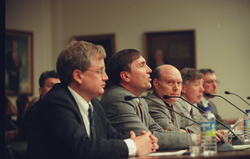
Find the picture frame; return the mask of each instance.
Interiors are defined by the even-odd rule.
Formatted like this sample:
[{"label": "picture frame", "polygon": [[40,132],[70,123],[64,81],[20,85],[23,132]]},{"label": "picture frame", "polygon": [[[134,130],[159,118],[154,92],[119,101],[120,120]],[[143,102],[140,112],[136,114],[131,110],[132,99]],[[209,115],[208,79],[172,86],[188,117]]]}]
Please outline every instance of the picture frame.
[{"label": "picture frame", "polygon": [[[72,41],[76,40],[78,41],[82,41],[80,40],[86,41],[92,43],[96,45],[102,45],[104,48],[107,56],[106,57],[104,60],[105,66],[107,66],[107,63],[109,59],[112,55],[116,53],[116,35],[113,33],[111,33],[109,34],[92,35],[74,36],[72,37]],[[111,85],[110,81],[108,80],[106,83],[105,91],[106,90],[107,90]]]},{"label": "picture frame", "polygon": [[32,96],[34,92],[33,91],[33,36],[33,32],[27,31],[23,31],[7,29],[5,31],[5,95],[13,96],[17,96],[20,94],[26,94]]},{"label": "picture frame", "polygon": [[72,38],[72,42],[73,40],[82,41],[80,40],[86,41],[92,43],[96,45],[102,45],[104,48],[107,55],[108,56],[104,59],[105,63],[105,66],[107,62],[112,55],[116,53],[116,38],[115,34],[102,34],[100,35],[95,35],[79,36],[73,36]]},{"label": "picture frame", "polygon": [[195,40],[195,31],[193,30],[186,30],[182,31],[177,31],[155,32],[145,32],[143,35],[143,43],[144,55],[149,67],[153,70],[158,66],[162,64],[170,64],[174,66],[178,69],[180,70],[186,67],[195,68],[196,68],[196,63]]}]

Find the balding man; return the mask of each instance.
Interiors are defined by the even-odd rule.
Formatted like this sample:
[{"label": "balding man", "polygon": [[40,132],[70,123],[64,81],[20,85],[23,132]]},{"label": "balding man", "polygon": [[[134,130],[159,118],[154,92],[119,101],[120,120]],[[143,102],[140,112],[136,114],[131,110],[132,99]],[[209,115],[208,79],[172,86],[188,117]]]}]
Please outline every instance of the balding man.
[{"label": "balding man", "polygon": [[173,105],[178,99],[179,98],[174,98],[164,99],[163,97],[164,95],[175,96],[177,97],[180,96],[182,87],[182,78],[180,73],[178,69],[171,65],[161,65],[154,70],[152,80],[153,78],[153,85],[154,89],[153,93],[148,92],[146,101],[148,102],[150,114],[157,123],[166,130],[173,131],[186,131],[190,132],[190,129],[192,132],[199,133],[200,131],[200,126],[168,109],[169,108],[191,118],[186,110],[180,105],[173,106]]}]

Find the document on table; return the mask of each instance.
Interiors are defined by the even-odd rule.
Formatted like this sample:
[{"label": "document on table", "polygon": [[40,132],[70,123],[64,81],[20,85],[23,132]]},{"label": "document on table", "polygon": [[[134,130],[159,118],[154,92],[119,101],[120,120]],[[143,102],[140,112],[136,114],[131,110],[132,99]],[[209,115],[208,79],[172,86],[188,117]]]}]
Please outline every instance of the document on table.
[{"label": "document on table", "polygon": [[235,150],[244,150],[250,148],[250,145],[232,145]]},{"label": "document on table", "polygon": [[182,150],[171,152],[159,152],[151,153],[144,156],[164,156],[177,155],[181,155],[189,150],[187,150],[186,148],[186,150]]}]

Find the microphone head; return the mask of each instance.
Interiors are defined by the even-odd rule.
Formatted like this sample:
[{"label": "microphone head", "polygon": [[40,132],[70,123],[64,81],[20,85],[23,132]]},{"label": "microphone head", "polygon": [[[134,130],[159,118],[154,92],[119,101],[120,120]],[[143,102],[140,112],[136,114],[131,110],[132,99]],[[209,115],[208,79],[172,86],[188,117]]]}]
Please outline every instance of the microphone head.
[{"label": "microphone head", "polygon": [[213,96],[209,93],[205,93],[204,95],[208,97],[209,97]]},{"label": "microphone head", "polygon": [[212,98],[216,96],[217,95],[213,95],[209,93],[204,93],[205,96]]},{"label": "microphone head", "polygon": [[230,92],[226,91],[225,90],[225,94],[230,94]]},{"label": "microphone head", "polygon": [[132,100],[133,99],[132,96],[126,96],[125,95],[124,100]]},{"label": "microphone head", "polygon": [[164,100],[165,99],[169,99],[171,97],[168,95],[163,95]]},{"label": "microphone head", "polygon": [[250,99],[250,96],[248,96],[247,99]]}]

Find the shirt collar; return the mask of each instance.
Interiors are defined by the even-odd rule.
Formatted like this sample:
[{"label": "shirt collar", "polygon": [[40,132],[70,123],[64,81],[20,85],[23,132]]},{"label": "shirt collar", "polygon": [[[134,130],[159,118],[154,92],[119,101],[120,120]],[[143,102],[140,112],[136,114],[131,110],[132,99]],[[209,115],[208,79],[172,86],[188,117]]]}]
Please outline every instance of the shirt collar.
[{"label": "shirt collar", "polygon": [[209,100],[207,100],[203,97],[202,96],[201,101],[204,107],[207,107],[209,102]]},{"label": "shirt collar", "polygon": [[84,114],[88,115],[89,104],[91,107],[93,112],[93,106],[91,102],[91,100],[88,104],[84,98],[83,98],[71,88],[72,87],[67,86],[73,97],[74,97],[77,104],[80,110],[80,112],[84,113]]}]

